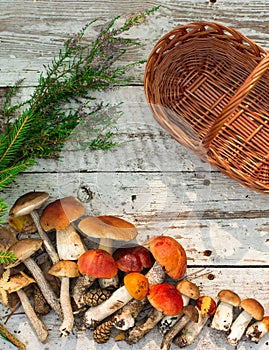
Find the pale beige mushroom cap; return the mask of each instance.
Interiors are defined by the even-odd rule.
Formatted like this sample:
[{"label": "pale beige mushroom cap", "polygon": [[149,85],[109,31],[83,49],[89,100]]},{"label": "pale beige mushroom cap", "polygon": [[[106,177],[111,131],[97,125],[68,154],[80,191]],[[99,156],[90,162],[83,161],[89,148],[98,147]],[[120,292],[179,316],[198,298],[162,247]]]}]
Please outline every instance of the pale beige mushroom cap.
[{"label": "pale beige mushroom cap", "polygon": [[63,277],[74,278],[79,276],[80,274],[79,272],[77,263],[73,261],[67,260],[60,260],[59,262],[55,264],[49,269],[48,273],[57,277]]},{"label": "pale beige mushroom cap", "polygon": [[123,219],[113,216],[91,216],[84,218],[79,222],[78,227],[81,232],[85,235],[89,237],[102,239],[103,238],[117,240],[129,241],[133,239],[137,236],[137,230],[135,226],[131,223]]},{"label": "pale beige mushroom cap", "polygon": [[218,294],[218,299],[221,301],[225,302],[234,306],[234,307],[238,307],[240,304],[241,300],[239,296],[234,292],[230,290],[224,289],[226,290],[221,290]]},{"label": "pale beige mushroom cap", "polygon": [[17,259],[15,262],[7,266],[5,266],[5,268],[9,268],[14,267],[20,264],[24,260],[28,258],[38,250],[41,248],[43,242],[41,239],[33,238],[27,238],[19,240],[17,242],[12,245],[9,249],[12,253],[13,252]]},{"label": "pale beige mushroom cap", "polygon": [[23,272],[22,271],[18,274],[14,275],[10,277],[8,282],[6,282],[5,286],[5,290],[9,293],[17,292],[19,290],[33,283],[36,283],[36,281],[32,278],[27,275]]},{"label": "pale beige mushroom cap", "polygon": [[262,320],[264,315],[264,309],[262,305],[255,299],[251,298],[248,298],[241,301],[240,306],[242,308],[255,319],[258,320]]},{"label": "pale beige mushroom cap", "polygon": [[45,201],[49,198],[49,194],[45,192],[28,192],[16,200],[16,201],[12,207],[9,212],[10,216],[17,216],[26,215],[37,209],[39,209]]}]

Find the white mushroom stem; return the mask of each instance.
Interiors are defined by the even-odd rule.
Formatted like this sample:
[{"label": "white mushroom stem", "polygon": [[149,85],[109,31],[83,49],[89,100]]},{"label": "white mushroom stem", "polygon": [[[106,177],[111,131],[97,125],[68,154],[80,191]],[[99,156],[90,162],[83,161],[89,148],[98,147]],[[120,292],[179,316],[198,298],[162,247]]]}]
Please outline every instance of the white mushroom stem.
[{"label": "white mushroom stem", "polygon": [[230,328],[233,321],[233,305],[226,302],[221,301],[218,306],[215,313],[211,324],[210,327],[221,331],[228,331]]},{"label": "white mushroom stem", "polygon": [[125,286],[123,286],[114,291],[114,292],[109,299],[105,300],[104,302],[99,305],[95,307],[92,307],[85,312],[84,317],[84,323],[86,328],[92,328],[97,323],[101,321],[105,318],[109,316],[118,310],[126,304],[132,299],[132,297],[128,292]]},{"label": "white mushroom stem", "polygon": [[248,339],[249,340],[253,342],[258,343],[269,331],[269,316],[266,316],[262,319],[264,320],[254,322],[254,323],[247,328],[246,335]]},{"label": "white mushroom stem", "polygon": [[[159,327],[160,333],[163,335],[165,335],[175,324],[182,315],[183,314],[178,314],[180,315],[170,316],[164,316],[160,322]],[[188,305],[190,300],[191,299],[187,296],[183,294],[182,295],[183,303],[183,307]]]},{"label": "white mushroom stem", "polygon": [[56,244],[59,258],[62,260],[78,260],[78,259],[86,250],[80,236],[76,231],[72,224],[69,224],[66,229],[62,230],[57,230],[56,235]]},{"label": "white mushroom stem", "polygon": [[128,333],[125,338],[126,342],[131,345],[136,343],[141,339],[156,326],[158,322],[162,319],[163,315],[163,313],[154,308],[149,311],[148,316],[145,322],[141,325],[140,326],[136,326],[128,331]]},{"label": "white mushroom stem", "polygon": [[45,231],[42,228],[40,224],[38,212],[35,210],[30,213],[30,214],[36,226],[38,233],[40,237],[43,241],[44,246],[47,252],[50,257],[53,264],[55,264],[59,261],[59,257],[53,245]]},{"label": "white mushroom stem", "polygon": [[166,333],[163,339],[161,346],[161,350],[169,350],[173,341],[174,337],[186,326],[189,321],[190,323],[190,319],[187,315],[183,315],[181,318],[177,319],[177,320],[173,325],[171,329]]},{"label": "white mushroom stem", "polygon": [[249,313],[244,310],[243,310],[235,320],[231,326],[229,335],[227,337],[228,342],[232,345],[235,346],[237,346],[245,331],[252,318],[252,317]]},{"label": "white mushroom stem", "polygon": [[73,315],[71,303],[69,290],[70,284],[70,279],[67,277],[62,277],[61,280],[60,301],[62,309],[63,315],[63,320],[61,325],[59,329],[60,331],[60,336],[65,336],[69,335],[72,331],[74,324],[74,317]]},{"label": "white mushroom stem", "polygon": [[189,321],[186,325],[182,330],[180,335],[178,337],[174,338],[174,343],[181,348],[188,346],[194,343],[194,342],[201,332],[207,321],[209,317],[207,314],[202,314],[200,310],[198,309],[199,316],[197,324],[193,321]]},{"label": "white mushroom stem", "polygon": [[[114,315],[113,320],[113,324],[117,329],[126,330],[134,326],[135,320],[140,313],[148,302],[147,298],[140,301],[138,300],[132,300],[128,303]],[[159,284],[163,282],[165,277],[165,273],[162,267],[156,262],[155,262],[151,269],[147,272],[146,276],[150,285],[155,284]]]},{"label": "white mushroom stem", "polygon": [[24,260],[23,261],[23,262],[29,271],[30,271],[39,287],[44,297],[48,303],[60,318],[62,317],[62,313],[61,306],[59,301],[48,282],[44,276],[41,269],[40,268],[32,258],[28,258]]},{"label": "white mushroom stem", "polygon": [[45,343],[47,339],[48,335],[48,331],[46,327],[36,314],[25,292],[22,289],[17,291],[17,294],[20,300],[23,309],[31,324],[31,325],[35,332],[39,340],[43,343]]}]

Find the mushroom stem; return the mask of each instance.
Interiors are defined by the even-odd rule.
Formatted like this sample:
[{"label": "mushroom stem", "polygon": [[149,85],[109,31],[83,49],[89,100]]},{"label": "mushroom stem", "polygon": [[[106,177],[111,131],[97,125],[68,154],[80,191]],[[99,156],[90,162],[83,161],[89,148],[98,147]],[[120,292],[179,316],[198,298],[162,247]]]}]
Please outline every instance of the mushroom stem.
[{"label": "mushroom stem", "polygon": [[243,310],[235,320],[232,325],[230,329],[230,332],[227,338],[227,339],[230,345],[237,346],[245,331],[252,318],[252,317],[247,311]]},{"label": "mushroom stem", "polygon": [[255,322],[247,328],[246,335],[248,339],[249,340],[253,342],[258,343],[269,331],[269,316],[265,316],[261,321],[257,321]]},{"label": "mushroom stem", "polygon": [[77,308],[79,309],[86,305],[85,304],[83,298],[83,297],[86,292],[92,285],[96,279],[93,277],[87,275],[83,275],[78,277],[74,285],[72,293],[72,296]]},{"label": "mushroom stem", "polygon": [[125,340],[129,345],[137,343],[138,341],[144,337],[147,333],[151,331],[158,322],[162,319],[163,315],[163,313],[154,308],[152,308],[149,312],[146,320],[142,325],[138,326],[135,327],[129,330],[127,335],[126,336]]},{"label": "mushroom stem", "polygon": [[[132,300],[124,306],[117,312],[113,318],[113,324],[117,329],[126,330],[134,326],[135,320],[140,313],[148,302],[147,298],[141,300]],[[163,282],[165,277],[165,273],[161,265],[155,262],[151,269],[147,272],[146,276],[148,280],[149,285],[155,284],[159,284]]]},{"label": "mushroom stem", "polygon": [[59,257],[47,234],[46,233],[42,228],[40,224],[38,212],[35,210],[33,210],[30,214],[36,226],[38,233],[40,237],[43,241],[44,246],[47,252],[50,257],[53,264],[57,263],[59,261]]},{"label": "mushroom stem", "polygon": [[76,260],[86,251],[83,243],[80,236],[76,231],[72,224],[69,224],[65,229],[56,231],[56,244],[59,258],[62,260]]},{"label": "mushroom stem", "polygon": [[40,268],[32,258],[28,258],[24,260],[23,261],[23,262],[27,268],[32,274],[42,293],[47,302],[60,318],[62,318],[62,312],[60,303],[58,299],[43,274],[41,269]]},{"label": "mushroom stem", "polygon": [[97,323],[101,321],[105,318],[109,316],[118,310],[126,304],[132,299],[132,297],[128,292],[125,286],[123,286],[114,291],[114,292],[109,299],[106,300],[101,304],[95,307],[92,307],[86,311],[84,315],[84,319],[85,327],[87,328],[91,328]]},{"label": "mushroom stem", "polygon": [[187,315],[183,315],[181,318],[177,319],[177,320],[173,325],[171,329],[166,333],[163,339],[161,346],[161,350],[169,350],[173,341],[174,337],[186,326],[189,321],[190,323],[190,319]]},{"label": "mushroom stem", "polygon": [[206,314],[202,314],[202,312],[198,309],[199,316],[198,321],[197,323],[193,321],[189,321],[186,325],[182,330],[181,334],[175,338],[174,339],[173,343],[181,348],[188,346],[194,343],[195,340],[201,332],[207,321],[209,317],[210,316]]},{"label": "mushroom stem", "polygon": [[39,319],[31,305],[31,304],[25,292],[22,289],[17,291],[17,294],[21,302],[22,307],[32,326],[39,340],[43,343],[45,343],[48,336],[48,331],[46,327],[40,319]]},{"label": "mushroom stem", "polygon": [[210,327],[221,331],[228,331],[230,328],[233,321],[233,305],[225,302],[221,302],[218,306]]},{"label": "mushroom stem", "polygon": [[74,318],[71,304],[69,291],[70,283],[70,279],[67,277],[62,277],[61,280],[60,301],[62,309],[63,316],[63,320],[61,325],[59,329],[61,334],[59,335],[61,336],[65,336],[69,335],[72,331],[74,324]]}]

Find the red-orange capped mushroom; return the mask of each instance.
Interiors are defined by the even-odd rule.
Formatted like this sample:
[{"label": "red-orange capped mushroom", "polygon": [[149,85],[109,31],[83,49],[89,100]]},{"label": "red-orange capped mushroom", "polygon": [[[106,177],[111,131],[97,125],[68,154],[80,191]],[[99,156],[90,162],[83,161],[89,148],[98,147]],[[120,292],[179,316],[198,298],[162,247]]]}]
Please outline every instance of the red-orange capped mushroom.
[{"label": "red-orange capped mushroom", "polygon": [[183,307],[183,300],[180,292],[172,285],[168,283],[163,283],[161,284],[157,284],[150,286],[149,291],[148,299],[152,306],[166,315],[173,316],[178,314],[182,311]]},{"label": "red-orange capped mushroom", "polygon": [[184,249],[180,243],[173,238],[168,236],[159,236],[151,239],[149,243],[150,250],[157,262],[162,266],[163,266],[166,272],[171,278],[175,279],[179,279],[183,277],[186,271],[187,264],[187,260],[186,253]]},{"label": "red-orange capped mushroom", "polygon": [[201,312],[202,315],[214,316],[216,309],[216,303],[213,298],[212,298],[209,296],[201,296],[197,299],[196,304],[196,305]]},{"label": "red-orange capped mushroom", "polygon": [[92,249],[87,251],[80,256],[78,260],[78,266],[80,274],[85,274],[91,276],[95,278],[111,278],[117,275],[118,269],[114,259],[109,253],[104,250],[100,249]]},{"label": "red-orange capped mushroom", "polygon": [[131,272],[125,276],[124,279],[124,284],[126,288],[129,293],[134,299],[141,300],[145,298],[147,296],[149,288],[149,284],[147,278],[142,274],[138,272]]},{"label": "red-orange capped mushroom", "polygon": [[144,247],[139,245],[137,246],[131,247],[127,247],[119,248],[114,252],[113,256],[120,270],[126,272],[139,272],[143,270],[144,268],[148,268],[152,267],[154,260],[150,251]]}]

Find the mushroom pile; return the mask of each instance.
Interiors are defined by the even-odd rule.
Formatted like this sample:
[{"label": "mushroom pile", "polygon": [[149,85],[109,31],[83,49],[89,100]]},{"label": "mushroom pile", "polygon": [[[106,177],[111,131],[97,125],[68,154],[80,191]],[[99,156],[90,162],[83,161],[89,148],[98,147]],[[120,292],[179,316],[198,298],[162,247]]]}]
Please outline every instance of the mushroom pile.
[{"label": "mushroom pile", "polygon": [[[124,341],[128,344],[135,344],[154,328],[158,327],[163,338],[160,346],[161,350],[169,350],[172,344],[181,348],[193,344],[207,323],[214,330],[225,332],[229,344],[236,346],[244,336],[250,341],[257,342],[269,332],[269,316],[264,316],[263,306],[253,298],[242,299],[232,290],[221,290],[216,298],[200,294],[199,287],[186,277],[187,263],[186,252],[180,243],[172,237],[166,236],[153,237],[143,246],[136,243],[137,230],[133,224],[121,218],[113,216],[89,216],[79,199],[70,196],[58,199],[46,204],[50,196],[45,192],[29,192],[18,199],[10,210],[8,224],[0,226],[0,250],[12,252],[17,260],[0,266],[0,302],[13,310],[20,304],[40,342],[46,343],[49,336],[49,332],[41,317],[50,312],[54,312],[59,324],[59,336],[64,337],[82,328],[87,332],[93,332],[92,337],[98,343],[105,343],[111,336],[113,329],[115,341]],[[115,240],[119,241],[116,248]]]}]

